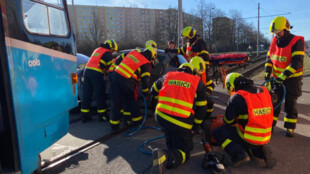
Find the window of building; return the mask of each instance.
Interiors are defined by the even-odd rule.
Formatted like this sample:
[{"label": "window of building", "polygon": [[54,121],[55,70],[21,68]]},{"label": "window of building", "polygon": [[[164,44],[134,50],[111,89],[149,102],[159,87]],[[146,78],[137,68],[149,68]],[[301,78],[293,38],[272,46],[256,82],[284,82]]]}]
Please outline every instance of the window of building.
[{"label": "window of building", "polygon": [[[48,4],[44,4],[38,3],[37,2],[29,0],[24,0],[22,1],[23,11],[23,17],[25,26],[27,30],[31,33],[38,34],[51,35],[55,35],[64,36],[68,35],[69,31],[67,20],[64,9],[62,8],[63,6],[63,1],[61,0],[42,0]],[[56,8],[52,6],[50,6],[50,4],[58,6],[60,8]]]}]

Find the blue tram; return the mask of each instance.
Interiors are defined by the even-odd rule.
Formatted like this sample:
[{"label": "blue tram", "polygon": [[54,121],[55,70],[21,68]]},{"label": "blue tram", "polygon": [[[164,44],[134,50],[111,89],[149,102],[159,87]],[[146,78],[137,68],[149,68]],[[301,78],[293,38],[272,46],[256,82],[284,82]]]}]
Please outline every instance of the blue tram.
[{"label": "blue tram", "polygon": [[73,33],[70,27],[67,8],[66,0],[0,0],[1,9],[0,30],[0,173],[23,173],[27,174],[36,171],[40,166],[39,153],[47,148],[66,134],[69,127],[69,110],[77,105],[77,97],[76,50]]}]

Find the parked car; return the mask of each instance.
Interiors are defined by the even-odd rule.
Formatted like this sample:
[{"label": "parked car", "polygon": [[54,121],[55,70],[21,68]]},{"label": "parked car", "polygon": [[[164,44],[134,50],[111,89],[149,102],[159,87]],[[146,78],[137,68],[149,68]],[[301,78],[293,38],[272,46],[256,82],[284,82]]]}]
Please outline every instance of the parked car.
[{"label": "parked car", "polygon": [[[150,89],[154,82],[164,74],[165,74],[170,71],[176,71],[178,68],[180,64],[187,62],[185,58],[181,55],[179,55],[172,53],[167,53],[167,54],[162,50],[157,50],[157,58],[151,72],[150,83],[149,82],[149,87]],[[78,84],[78,88],[79,108],[82,101],[83,89],[83,84],[81,81],[82,76],[84,71],[84,69],[89,59],[89,57],[82,54],[77,54],[77,62]],[[108,78],[109,77],[105,76],[105,80],[107,85],[106,89],[107,97],[107,104],[110,105],[109,99],[109,95],[110,91]],[[128,53],[134,49],[129,49],[127,50],[122,50],[118,52],[113,54],[114,58],[123,53]],[[94,100],[91,105],[92,107],[96,107],[96,103]],[[76,107],[75,112],[79,110],[80,109]],[[149,104],[152,101],[148,101]]]}]

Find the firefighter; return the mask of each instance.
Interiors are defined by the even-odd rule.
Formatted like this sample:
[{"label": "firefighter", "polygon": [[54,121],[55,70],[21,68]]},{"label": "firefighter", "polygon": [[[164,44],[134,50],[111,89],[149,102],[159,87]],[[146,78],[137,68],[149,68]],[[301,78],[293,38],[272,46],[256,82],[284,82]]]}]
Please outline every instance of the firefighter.
[{"label": "firefighter", "polygon": [[[117,57],[113,59],[113,62],[110,67],[108,71],[109,73],[109,78],[111,82],[112,71],[113,72],[115,70],[116,66],[120,64],[121,61],[125,58],[128,53],[123,53]],[[131,112],[127,111],[123,109],[121,109],[121,112],[125,121],[126,125],[130,126],[132,125],[132,121]],[[149,47],[153,47],[153,48],[157,49],[157,44],[156,42],[152,40],[148,40],[145,44],[145,48]],[[140,49],[138,48],[134,49],[139,52],[140,52]],[[138,80],[139,81],[141,81],[140,77]]]},{"label": "firefighter", "polygon": [[165,49],[165,53],[171,52],[184,55],[184,56],[187,60],[189,62],[192,57],[197,56],[201,57],[205,61],[207,69],[209,69],[209,53],[207,50],[205,41],[198,35],[196,35],[196,31],[193,27],[189,26],[188,26],[184,28],[182,32],[182,37],[184,37],[187,41],[187,42],[183,47],[176,49],[171,49],[167,48]]},{"label": "firefighter", "polygon": [[265,161],[266,167],[271,168],[276,164],[276,160],[272,156],[271,150],[267,145],[270,139],[273,119],[273,107],[271,97],[268,90],[264,87],[253,86],[254,82],[238,73],[229,73],[225,80],[225,86],[229,94],[231,92],[235,93],[230,98],[228,102],[224,117],[224,125],[214,129],[212,134],[216,140],[230,156],[235,167],[236,167],[250,160],[249,155],[266,160]]},{"label": "firefighter", "polygon": [[141,77],[142,87],[142,92],[147,98],[148,92],[148,85],[150,76],[151,64],[154,63],[155,59],[157,56],[157,50],[152,47],[147,47],[144,51],[140,52],[134,50],[129,53],[123,58],[119,64],[112,73],[111,78],[111,102],[112,100],[111,110],[110,123],[112,130],[117,131],[121,120],[121,110],[123,107],[125,112],[130,112],[134,126],[138,126],[142,121],[142,116],[140,114],[137,102],[138,95],[137,82]]},{"label": "firefighter", "polygon": [[118,48],[117,43],[113,40],[106,40],[99,48],[95,49],[90,58],[83,73],[83,97],[81,109],[82,117],[82,122],[84,123],[91,120],[90,111],[90,106],[93,94],[94,94],[97,104],[97,112],[99,117],[99,121],[107,121],[107,106],[106,101],[105,86],[104,75],[107,70],[112,63],[112,52],[116,52]]},{"label": "firefighter", "polygon": [[[289,30],[292,28],[289,22],[286,18],[282,16],[277,16],[271,23],[270,28],[270,32],[275,35],[272,40],[265,65],[265,79],[268,80],[273,77],[273,86],[279,99],[282,99],[283,93],[281,85],[284,84],[286,89],[285,102],[284,106],[285,110],[284,126],[287,130],[283,134],[288,137],[293,137],[293,132],[296,127],[297,120],[298,116],[297,105],[297,98],[302,95],[302,85],[303,63],[304,56],[305,52],[304,37],[291,34]],[[274,111],[274,118],[273,127],[275,126],[278,119],[280,113],[281,107],[280,107]]]},{"label": "firefighter", "polygon": [[205,86],[206,90],[207,104],[207,110],[206,119],[210,118],[211,115],[213,111],[214,102],[213,101],[210,97],[213,91],[215,86],[211,78],[206,76],[206,68],[204,60],[198,56],[196,56],[192,58],[190,62],[195,68],[197,72],[197,74],[201,79],[201,80]]},{"label": "firefighter", "polygon": [[196,130],[203,121],[206,110],[206,99],[204,86],[199,77],[195,76],[195,68],[189,63],[184,63],[177,69],[179,71],[169,72],[154,83],[151,89],[151,93],[158,102],[155,113],[155,117],[157,121],[165,130],[167,150],[155,149],[152,154],[153,160],[153,166],[152,173],[162,173],[165,168],[174,168],[182,164],[189,159],[191,150],[193,149],[192,130]]}]

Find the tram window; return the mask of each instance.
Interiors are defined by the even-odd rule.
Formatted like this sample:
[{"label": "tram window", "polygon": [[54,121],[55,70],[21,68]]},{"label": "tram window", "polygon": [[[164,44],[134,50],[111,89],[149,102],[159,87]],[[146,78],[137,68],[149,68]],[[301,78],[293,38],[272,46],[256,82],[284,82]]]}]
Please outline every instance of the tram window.
[{"label": "tram window", "polygon": [[49,7],[49,12],[50,24],[51,34],[58,35],[67,35],[68,33],[67,21],[66,20],[64,11],[60,10],[55,8]]},{"label": "tram window", "polygon": [[36,0],[39,1],[47,3],[58,6],[63,8],[64,7],[63,0]]},{"label": "tram window", "polygon": [[48,35],[67,36],[69,32],[67,21],[64,9],[63,8],[63,0],[23,0],[23,15],[24,23],[26,28],[30,33],[37,34]]},{"label": "tram window", "polygon": [[32,2],[28,0],[24,1],[23,2],[23,16],[25,25],[28,30],[33,33],[48,34],[49,34],[48,18],[47,14],[47,10],[46,6],[38,3]]}]

